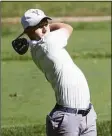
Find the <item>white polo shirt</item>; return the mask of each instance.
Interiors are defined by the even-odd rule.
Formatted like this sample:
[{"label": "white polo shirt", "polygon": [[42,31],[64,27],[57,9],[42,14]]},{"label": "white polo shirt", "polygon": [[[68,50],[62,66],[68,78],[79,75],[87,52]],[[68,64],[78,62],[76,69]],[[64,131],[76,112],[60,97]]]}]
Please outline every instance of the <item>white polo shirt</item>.
[{"label": "white polo shirt", "polygon": [[30,44],[31,48],[31,52],[32,58],[35,63],[38,67],[45,75],[47,79],[51,85],[55,92],[56,102],[61,105],[70,107],[75,108],[87,108],[89,103],[90,103],[90,95],[88,85],[85,77],[83,73],[82,72],[73,61],[68,53],[65,48],[66,44],[67,46],[67,41],[69,37],[68,34],[67,30],[63,28],[60,29],[52,32],[50,32],[43,37],[44,38],[39,41],[32,41]]}]

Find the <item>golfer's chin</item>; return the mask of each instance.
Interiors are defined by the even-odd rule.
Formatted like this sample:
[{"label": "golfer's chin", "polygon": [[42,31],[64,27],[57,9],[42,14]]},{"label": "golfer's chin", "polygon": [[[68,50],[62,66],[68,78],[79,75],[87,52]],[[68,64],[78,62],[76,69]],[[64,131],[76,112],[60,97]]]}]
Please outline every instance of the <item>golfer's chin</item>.
[{"label": "golfer's chin", "polygon": [[33,39],[33,40],[37,40],[37,41],[41,39],[49,33],[50,33],[50,30],[49,30],[44,33],[39,34],[34,38]]}]

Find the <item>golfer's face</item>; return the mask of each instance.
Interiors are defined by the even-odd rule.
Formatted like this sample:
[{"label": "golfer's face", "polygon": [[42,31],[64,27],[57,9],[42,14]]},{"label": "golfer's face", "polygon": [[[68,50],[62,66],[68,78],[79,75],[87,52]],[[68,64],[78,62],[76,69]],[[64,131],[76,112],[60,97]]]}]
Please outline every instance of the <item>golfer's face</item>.
[{"label": "golfer's face", "polygon": [[47,19],[46,19],[42,21],[37,25],[38,26],[32,27],[30,28],[25,31],[25,32],[31,40],[35,40],[40,38],[46,34],[47,32],[51,32],[50,31],[49,25]]},{"label": "golfer's face", "polygon": [[37,25],[37,29],[35,30],[35,34],[39,37],[41,37],[45,35],[46,33],[50,31],[48,21],[46,20],[44,21],[43,21],[39,24]]}]

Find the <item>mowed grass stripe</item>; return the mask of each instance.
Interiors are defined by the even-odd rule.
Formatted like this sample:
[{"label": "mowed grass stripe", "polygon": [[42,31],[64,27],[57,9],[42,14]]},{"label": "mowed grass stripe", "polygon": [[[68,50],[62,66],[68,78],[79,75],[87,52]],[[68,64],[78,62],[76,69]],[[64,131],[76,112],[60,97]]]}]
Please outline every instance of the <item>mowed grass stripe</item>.
[{"label": "mowed grass stripe", "polygon": [[[27,126],[28,125],[20,126],[6,127],[2,127],[1,132],[1,134],[4,136],[8,136],[6,135],[11,136],[38,136],[36,135],[41,136],[45,136],[45,134],[46,130],[45,125],[39,125],[33,124],[35,125],[31,125]],[[100,122],[97,122],[97,130],[98,136],[111,136],[111,121],[104,121]]]},{"label": "mowed grass stripe", "polygon": [[[75,31],[78,30],[83,30],[87,31],[88,30],[92,30],[92,31],[96,30],[103,31],[101,30],[105,31],[104,30],[110,31],[111,27],[111,21],[103,21],[99,22],[95,21],[97,22],[70,22],[69,23],[72,27],[73,27]],[[2,23],[2,36],[8,36],[12,35],[16,36],[17,35],[23,31],[23,29],[20,23],[14,24],[13,23],[13,27],[9,27],[12,25],[7,23]],[[69,22],[67,22],[64,23],[67,23]]]},{"label": "mowed grass stripe", "polygon": [[[77,52],[76,52],[70,56],[73,58],[81,58],[85,59],[90,58],[101,58],[99,59],[107,58],[111,58],[112,54],[110,54],[106,52],[102,52],[98,51],[100,52],[96,52],[90,51],[92,52],[83,51],[85,52],[79,52],[81,53]],[[14,55],[6,53],[2,54],[2,61],[12,61],[16,60],[19,61],[19,60],[23,61],[27,61],[32,60],[32,57],[29,55],[22,56],[18,55]]]},{"label": "mowed grass stripe", "polygon": [[[104,29],[97,29],[99,30],[92,28],[94,29],[84,29],[83,31],[83,26],[89,27],[91,26],[87,23],[82,24],[80,27],[82,26],[82,28],[78,30],[77,29],[75,30],[74,28],[74,31],[69,40],[68,39],[68,44],[66,48],[72,57],[78,58],[110,58],[111,56],[111,34],[110,29],[106,29],[104,26]],[[5,30],[4,29],[3,31],[3,35],[1,41],[2,43],[1,48],[1,52],[2,60],[31,60],[31,56],[29,52],[27,53],[23,56],[18,55],[13,49],[11,43],[14,38],[18,35],[16,29],[19,27],[13,27],[15,28],[7,32],[9,33],[10,31],[11,35],[7,34],[7,36]],[[111,25],[107,23],[106,24],[108,27]],[[5,29],[5,25],[4,28]],[[14,34],[13,32],[14,30]],[[74,26],[74,23],[73,24]],[[95,27],[95,24],[94,25]],[[97,27],[97,24],[96,25]]]}]

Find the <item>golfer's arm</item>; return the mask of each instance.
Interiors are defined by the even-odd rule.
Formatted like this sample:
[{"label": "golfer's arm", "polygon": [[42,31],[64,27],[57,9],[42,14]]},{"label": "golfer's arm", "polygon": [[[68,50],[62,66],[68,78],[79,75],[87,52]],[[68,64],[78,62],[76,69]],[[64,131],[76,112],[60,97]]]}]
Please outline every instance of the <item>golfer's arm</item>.
[{"label": "golfer's arm", "polygon": [[64,28],[68,31],[69,37],[72,33],[73,29],[69,24],[61,23],[51,23],[50,26],[50,31],[54,31],[59,29]]}]

